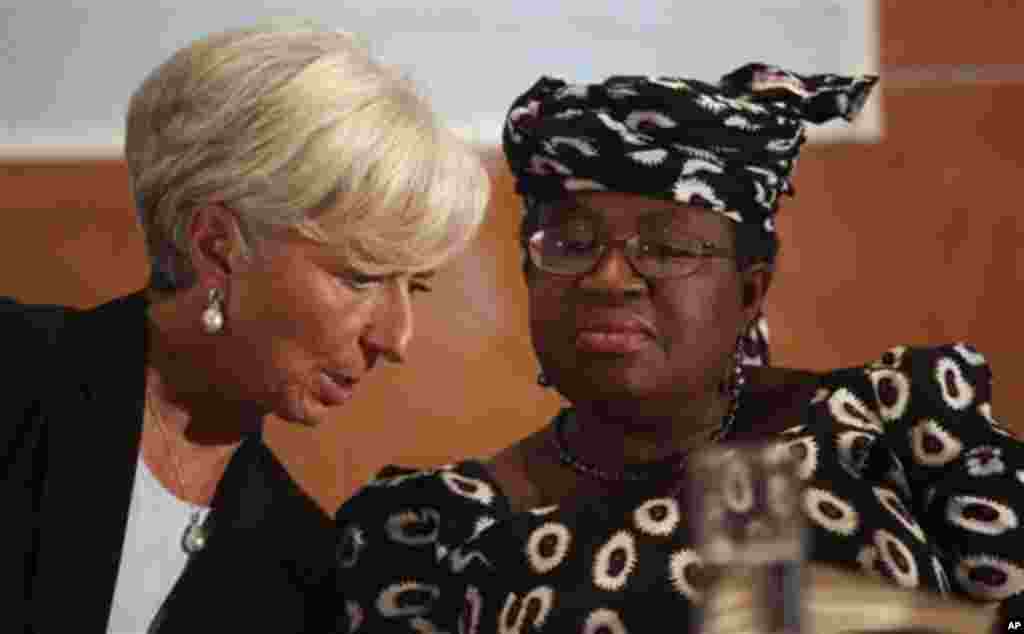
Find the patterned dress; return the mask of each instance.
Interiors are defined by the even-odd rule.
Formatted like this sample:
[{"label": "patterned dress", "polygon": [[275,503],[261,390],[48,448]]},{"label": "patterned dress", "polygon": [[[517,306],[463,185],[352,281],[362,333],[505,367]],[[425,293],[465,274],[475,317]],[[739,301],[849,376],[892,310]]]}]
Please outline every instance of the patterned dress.
[{"label": "patterned dress", "polygon": [[[570,508],[551,507],[516,513],[482,463],[471,461],[418,472],[390,467],[338,511],[339,632],[641,632],[653,616],[686,624],[692,606],[702,599],[702,563],[694,548],[684,509],[676,499],[629,496],[581,501]],[[985,601],[1003,601],[1011,616],[1024,588],[1024,553],[1020,514],[1024,512],[1024,445],[992,419],[991,376],[985,357],[966,344],[928,348],[895,347],[870,365],[823,373],[802,424],[778,435],[798,459],[798,474],[805,484],[803,507],[811,528],[810,559],[878,575],[900,586],[924,588]]]}]

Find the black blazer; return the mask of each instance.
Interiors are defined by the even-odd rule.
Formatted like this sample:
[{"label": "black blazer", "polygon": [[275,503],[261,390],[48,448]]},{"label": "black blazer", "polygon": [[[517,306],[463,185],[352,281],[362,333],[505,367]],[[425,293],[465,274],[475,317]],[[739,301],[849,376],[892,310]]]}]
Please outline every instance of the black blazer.
[{"label": "black blazer", "polygon": [[[136,293],[84,312],[57,306],[28,306],[0,297],[0,395],[0,501],[2,505],[0,583],[7,589],[0,616],[0,630],[9,633],[105,632],[116,581],[139,448],[144,402],[144,366],[146,355],[146,299]],[[164,634],[180,632],[333,632],[334,596],[334,540],[331,519],[298,487],[258,435],[246,439],[232,458],[215,493],[208,546],[192,558],[164,604],[154,630]]]}]

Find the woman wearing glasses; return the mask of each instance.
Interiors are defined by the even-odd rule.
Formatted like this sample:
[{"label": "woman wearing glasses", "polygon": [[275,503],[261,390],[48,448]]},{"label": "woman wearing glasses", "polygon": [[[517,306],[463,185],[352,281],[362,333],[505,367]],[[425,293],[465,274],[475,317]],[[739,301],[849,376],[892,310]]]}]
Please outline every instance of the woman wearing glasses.
[{"label": "woman wearing glasses", "polygon": [[756,63],[737,70],[713,85],[693,80],[616,77],[592,85],[543,78],[511,105],[504,132],[504,150],[526,208],[521,231],[532,340],[542,369],[539,383],[557,390],[570,404],[536,432],[484,461],[469,461],[428,473],[391,470],[339,511],[341,579],[353,574],[364,582],[362,595],[348,594],[349,622],[377,631],[425,628],[429,621],[442,630],[478,631],[643,632],[654,615],[666,615],[680,624],[704,591],[702,567],[677,489],[689,453],[721,441],[780,440],[790,447],[807,490],[801,504],[814,531],[811,558],[882,576],[900,585],[953,592],[988,601],[1005,599],[1024,589],[1024,564],[1010,540],[1023,499],[1014,464],[1024,460],[1022,447],[991,421],[989,369],[983,357],[965,344],[925,349],[895,348],[867,366],[822,373],[770,367],[760,317],[778,248],[774,222],[781,195],[791,193],[790,175],[808,123],[855,116],[875,83],[875,77],[802,76]]}]

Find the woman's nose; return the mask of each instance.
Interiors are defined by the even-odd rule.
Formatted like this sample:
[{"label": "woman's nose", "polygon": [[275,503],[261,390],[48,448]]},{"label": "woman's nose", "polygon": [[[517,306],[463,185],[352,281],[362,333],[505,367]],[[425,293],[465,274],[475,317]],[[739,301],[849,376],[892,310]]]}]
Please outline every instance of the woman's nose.
[{"label": "woman's nose", "polygon": [[646,291],[647,287],[646,282],[634,269],[621,246],[608,246],[601,255],[594,268],[580,279],[579,285],[580,289],[588,291],[632,294]]},{"label": "woman's nose", "polygon": [[380,297],[364,336],[364,343],[386,359],[394,363],[401,363],[406,360],[407,350],[413,335],[413,315],[410,294],[404,283],[396,281],[394,285],[390,285]]}]

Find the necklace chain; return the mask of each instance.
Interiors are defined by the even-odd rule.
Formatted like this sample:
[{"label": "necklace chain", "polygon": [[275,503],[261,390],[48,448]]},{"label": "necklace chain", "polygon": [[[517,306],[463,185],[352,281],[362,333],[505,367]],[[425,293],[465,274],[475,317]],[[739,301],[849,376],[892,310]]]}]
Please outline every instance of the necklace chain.
[{"label": "necklace chain", "polygon": [[[146,408],[157,427],[164,442],[166,453],[170,456],[177,483],[183,496],[187,497],[188,493],[185,483],[184,472],[179,455],[172,450],[172,439],[155,404],[155,399],[152,391],[147,384],[146,395]],[[203,521],[201,508],[184,498],[185,503],[190,507],[190,517],[181,539],[181,545],[186,554],[191,555],[201,550],[205,545],[207,537],[207,529]]]},{"label": "necklace chain", "polygon": [[[553,421],[554,439],[561,463],[581,474],[607,483],[638,482],[653,480],[663,470],[656,468],[671,461],[670,474],[676,475],[685,469],[687,452],[674,455],[669,461],[658,462],[653,470],[650,464],[632,468],[626,467],[619,472],[611,472],[585,461],[571,452],[565,437],[565,424],[567,416],[559,415]],[[729,407],[720,424],[710,436],[709,442],[714,443],[723,441],[732,430],[739,407],[741,394],[746,378],[741,364],[737,363],[735,367],[734,379],[731,390]]]}]

